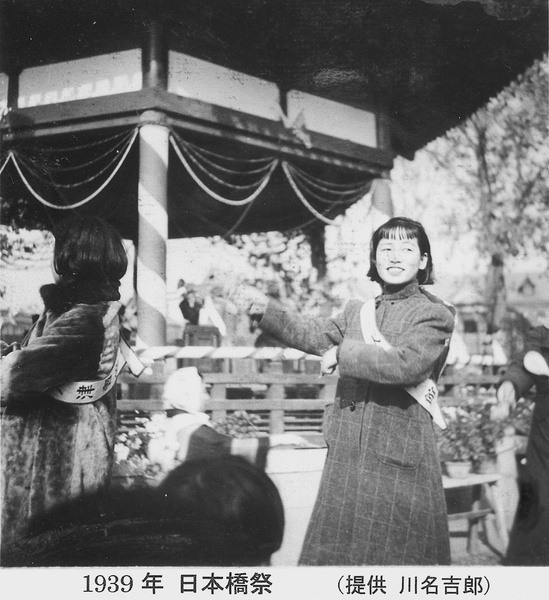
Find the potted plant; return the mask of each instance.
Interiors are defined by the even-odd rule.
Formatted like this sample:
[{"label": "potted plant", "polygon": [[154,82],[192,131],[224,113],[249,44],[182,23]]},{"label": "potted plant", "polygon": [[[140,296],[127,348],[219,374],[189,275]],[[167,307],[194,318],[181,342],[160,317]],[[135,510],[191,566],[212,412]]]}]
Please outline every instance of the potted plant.
[{"label": "potted plant", "polygon": [[244,410],[238,410],[220,419],[212,420],[211,424],[214,429],[220,433],[238,438],[256,437],[263,435],[259,429],[261,418],[255,414],[251,414]]},{"label": "potted plant", "polygon": [[510,423],[510,418],[502,419],[497,419],[493,417],[493,408],[494,404],[490,402],[486,402],[476,407],[473,417],[473,435],[479,439],[479,451],[473,460],[474,464],[474,471],[481,473],[489,473],[497,471],[497,461],[496,463],[499,442],[503,439],[506,429]]},{"label": "potted plant", "polygon": [[474,439],[471,435],[472,426],[470,412],[460,407],[453,407],[444,411],[449,428],[444,431],[440,432],[438,442],[440,457],[444,467],[446,474],[452,477],[464,477],[473,470],[473,457],[479,452],[479,439]]},{"label": "potted plant", "polygon": [[159,468],[148,459],[147,452],[147,445],[154,432],[154,420],[147,416],[135,417],[133,426],[121,428],[117,431],[114,452],[113,485],[126,488],[145,487],[155,482],[159,474]]},{"label": "potted plant", "polygon": [[[131,425],[119,428],[116,436],[113,475],[113,485],[126,488],[144,487],[157,485],[166,474],[161,469],[160,465],[154,463],[149,459],[147,450],[150,440],[161,435],[160,427],[162,420],[167,418],[162,411],[145,416],[136,416]],[[245,438],[266,435],[259,430],[261,419],[258,415],[250,414],[245,411],[236,411],[221,419],[211,422],[212,427],[220,433],[237,438]]]},{"label": "potted plant", "polygon": [[[483,401],[471,401],[457,407],[451,407],[443,409],[448,422],[448,429],[439,434],[439,447],[440,457],[448,474],[452,476],[457,467],[462,477],[466,476],[468,472],[493,472],[496,468],[496,461],[498,442],[503,439],[506,429],[509,425],[509,419],[499,420],[493,418],[492,413],[493,402],[487,399]],[[466,463],[468,467],[454,465],[458,463]]]}]

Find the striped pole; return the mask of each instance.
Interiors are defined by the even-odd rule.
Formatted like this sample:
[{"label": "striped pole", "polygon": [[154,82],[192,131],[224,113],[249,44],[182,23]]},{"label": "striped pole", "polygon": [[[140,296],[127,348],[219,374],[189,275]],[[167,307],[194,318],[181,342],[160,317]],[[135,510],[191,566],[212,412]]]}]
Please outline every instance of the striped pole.
[{"label": "striped pole", "polygon": [[137,295],[138,327],[136,343],[138,347],[166,345],[167,305],[166,270],[166,253],[168,234],[167,196],[168,178],[169,130],[163,123],[163,115],[155,111],[148,111],[143,114],[143,123],[140,128],[140,149],[138,203],[139,229],[137,265]]}]

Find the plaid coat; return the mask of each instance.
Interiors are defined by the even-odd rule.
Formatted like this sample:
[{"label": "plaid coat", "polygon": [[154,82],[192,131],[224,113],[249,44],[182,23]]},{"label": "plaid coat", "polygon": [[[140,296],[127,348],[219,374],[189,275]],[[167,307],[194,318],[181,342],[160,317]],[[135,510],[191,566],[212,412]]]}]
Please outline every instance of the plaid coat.
[{"label": "plaid coat", "polygon": [[335,403],[326,408],[324,430],[328,452],[318,494],[300,558],[300,565],[426,565],[449,564],[450,558],[447,513],[434,427],[430,416],[401,386],[419,383],[431,375],[438,375],[454,325],[452,309],[420,288],[415,280],[396,293],[385,293],[376,299],[376,324],[393,348],[387,351],[364,342],[360,324],[361,301],[349,301],[341,314],[329,319],[305,319],[293,314],[278,303],[270,302],[259,326],[278,336],[290,346],[312,353],[321,354],[334,344],[338,344],[339,374]]}]

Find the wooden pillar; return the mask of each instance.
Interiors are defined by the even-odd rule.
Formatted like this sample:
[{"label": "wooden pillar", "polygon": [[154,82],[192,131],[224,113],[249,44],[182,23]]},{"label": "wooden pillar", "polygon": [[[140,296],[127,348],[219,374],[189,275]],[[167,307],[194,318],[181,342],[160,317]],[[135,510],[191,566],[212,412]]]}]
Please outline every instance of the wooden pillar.
[{"label": "wooden pillar", "polygon": [[[277,434],[284,433],[285,428],[284,419],[284,409],[272,409],[270,413],[269,432],[272,434]],[[285,389],[283,384],[279,383],[272,383],[267,390],[266,397],[267,400],[280,400],[285,398]],[[271,361],[270,363],[268,372],[273,373],[282,373],[282,361]]]},{"label": "wooden pillar", "polygon": [[20,71],[9,73],[8,79],[7,102],[7,108],[13,110],[18,108],[19,90],[19,79]]},{"label": "wooden pillar", "polygon": [[503,513],[507,530],[510,530],[513,523],[519,499],[518,480],[518,472],[516,460],[516,437],[514,427],[509,427],[505,430],[503,439],[498,442],[496,447],[497,465],[498,472],[502,477],[499,483],[498,488],[501,498],[501,503],[503,507]]},{"label": "wooden pillar", "polygon": [[149,26],[146,39],[143,45],[142,54],[143,87],[167,89],[168,77],[168,48],[165,31],[163,25],[157,21],[153,21]]},{"label": "wooden pillar", "polygon": [[164,124],[164,115],[156,111],[148,111],[143,114],[140,130],[140,147],[138,205],[139,237],[137,263],[137,299],[138,321],[137,346],[154,346],[166,344],[167,330],[166,254],[168,234],[167,194],[168,178],[169,130]]},{"label": "wooden pillar", "polygon": [[388,220],[394,216],[394,210],[391,192],[390,185],[387,179],[380,178],[374,180],[372,184],[372,195],[371,199],[372,207],[372,213],[374,221],[373,226],[375,230]]},{"label": "wooden pillar", "polygon": [[327,274],[327,263],[325,247],[325,225],[322,223],[315,223],[315,226],[311,227],[307,235],[311,250],[311,258],[312,266],[317,270],[318,280],[324,280]]}]

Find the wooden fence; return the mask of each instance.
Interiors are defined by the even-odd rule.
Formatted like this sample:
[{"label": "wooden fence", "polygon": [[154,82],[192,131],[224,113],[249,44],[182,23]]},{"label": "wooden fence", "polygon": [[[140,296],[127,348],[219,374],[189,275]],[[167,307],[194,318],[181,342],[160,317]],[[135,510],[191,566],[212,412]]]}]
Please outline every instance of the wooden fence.
[{"label": "wooden fence", "polygon": [[[201,373],[210,395],[204,407],[216,421],[236,411],[245,411],[254,415],[258,422],[258,430],[273,433],[281,433],[285,431],[302,432],[321,432],[324,407],[335,397],[336,376],[320,376],[319,361],[296,365],[296,361],[273,361],[263,360],[259,371],[255,363],[251,369],[249,359],[232,359],[229,370]],[[134,418],[162,410],[162,389],[170,370],[163,361],[156,361],[152,373],[143,375],[138,380],[125,373],[120,375],[118,408],[122,427],[130,426]],[[442,406],[458,405],[470,398],[478,398],[492,394],[499,377],[492,375],[474,375],[470,373],[461,373],[453,376],[445,376],[439,381],[440,399]]]}]

